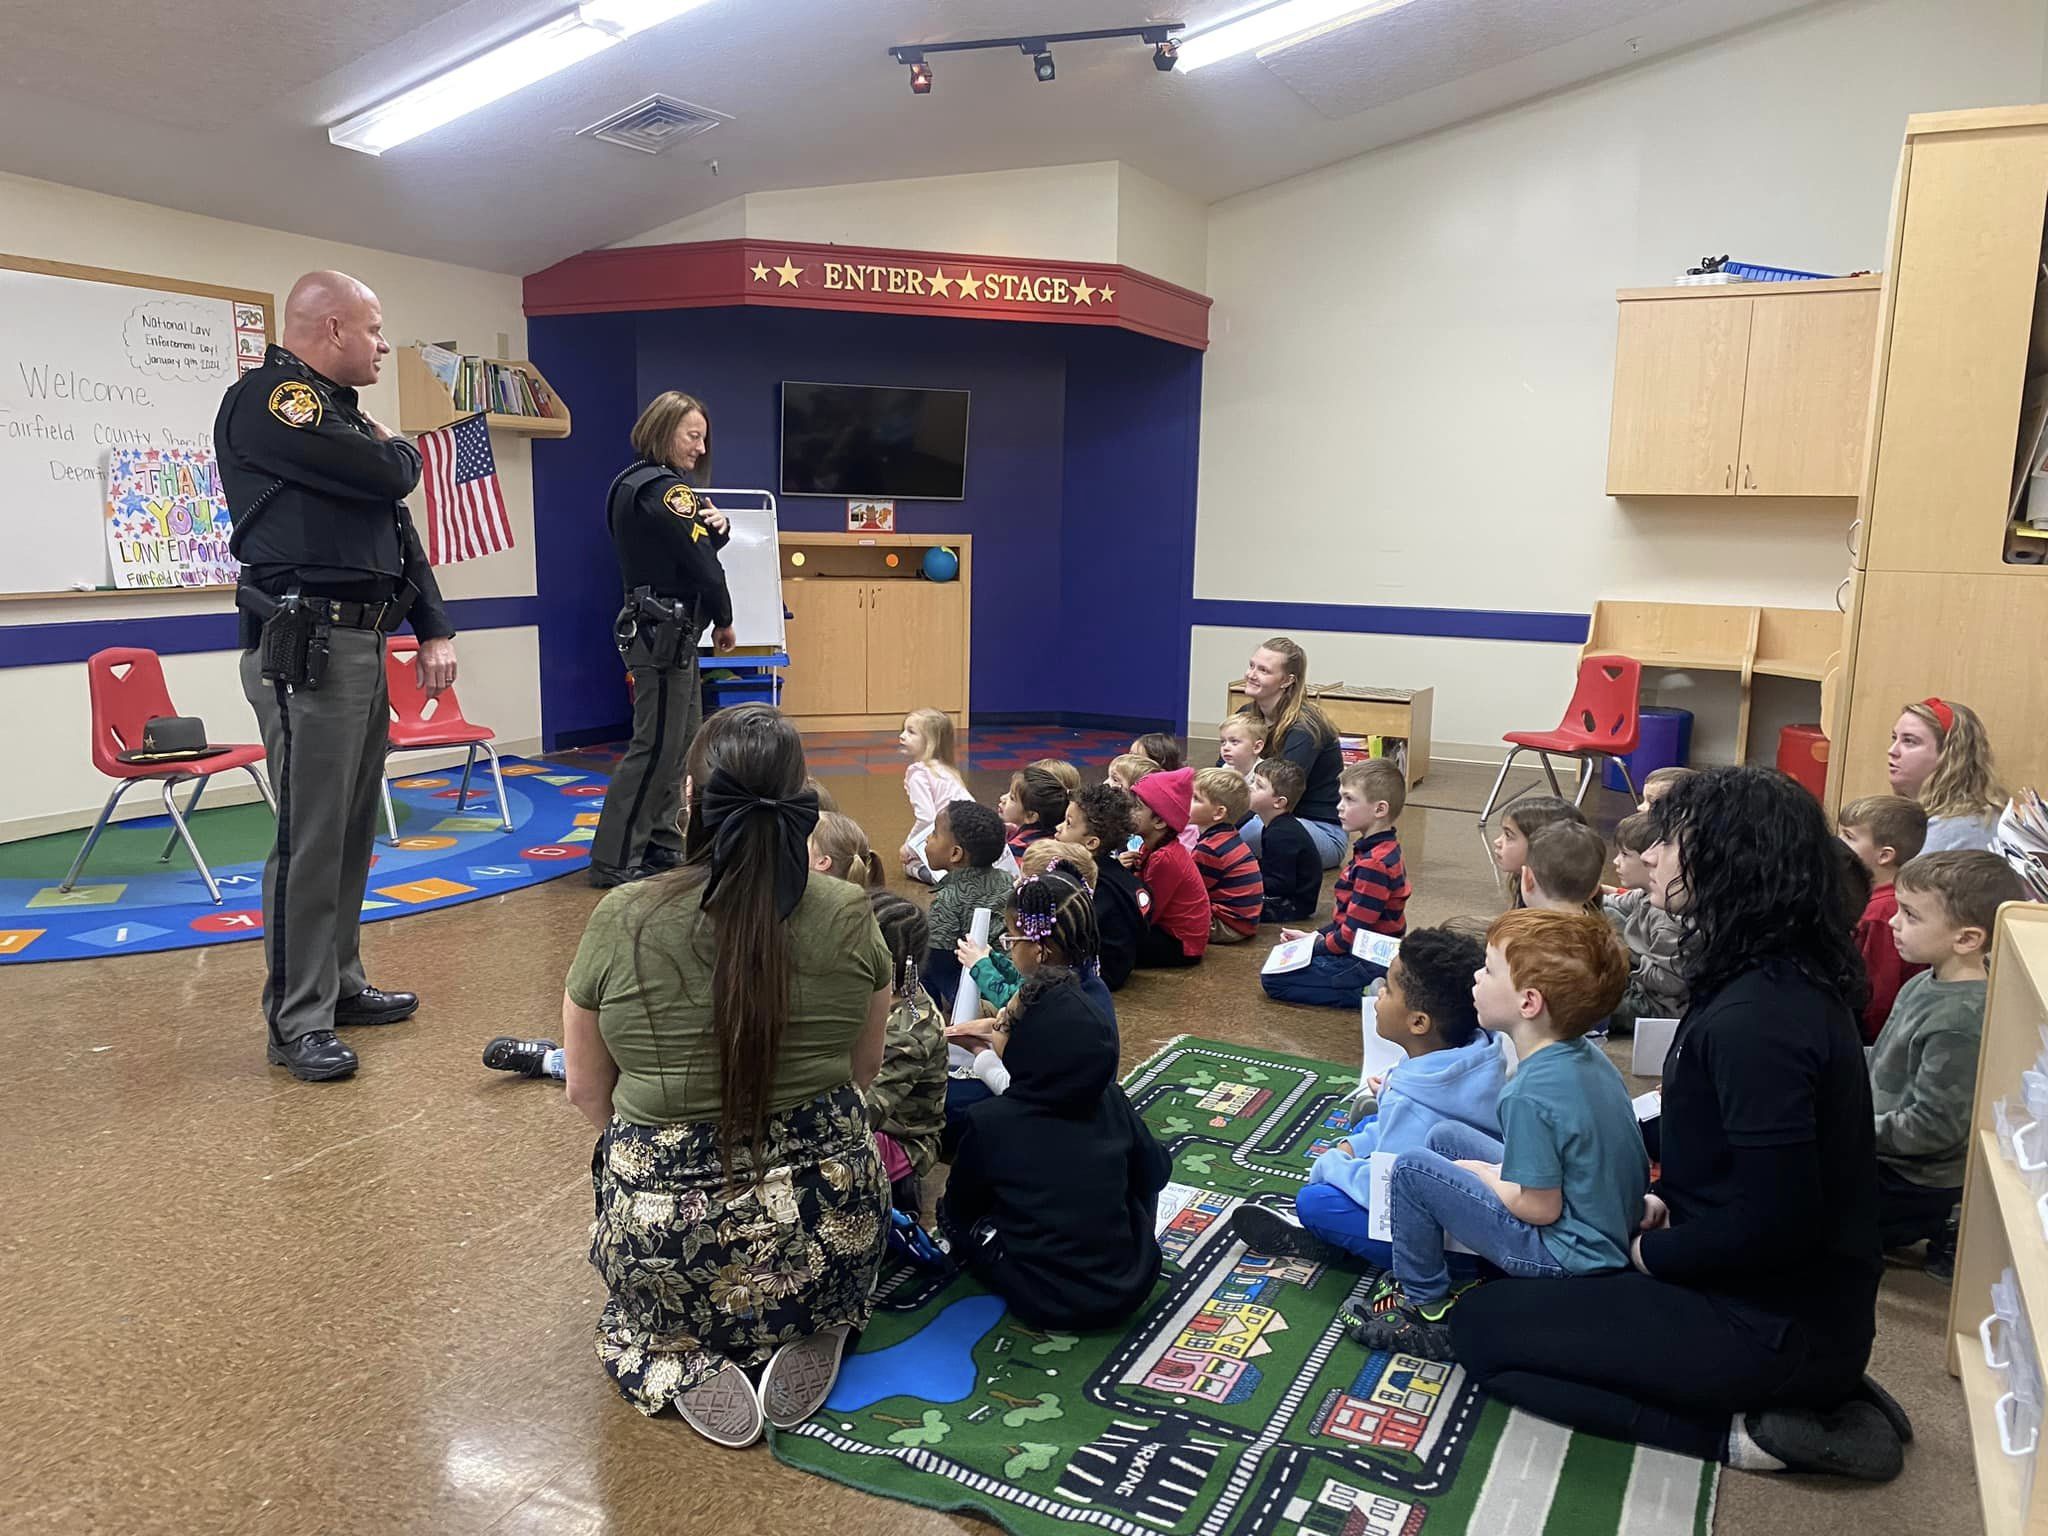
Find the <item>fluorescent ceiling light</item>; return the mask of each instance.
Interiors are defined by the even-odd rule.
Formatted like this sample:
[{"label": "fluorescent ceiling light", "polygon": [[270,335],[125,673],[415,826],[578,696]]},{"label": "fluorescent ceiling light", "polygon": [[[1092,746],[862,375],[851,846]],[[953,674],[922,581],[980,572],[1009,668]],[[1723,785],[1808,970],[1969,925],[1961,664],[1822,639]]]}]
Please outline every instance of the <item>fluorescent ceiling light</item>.
[{"label": "fluorescent ceiling light", "polygon": [[330,128],[328,137],[333,144],[376,155],[518,91],[646,29],[703,4],[706,0],[591,0]]},{"label": "fluorescent ceiling light", "polygon": [[1377,12],[1397,9],[1409,0],[1281,0],[1277,3],[1243,14],[1202,31],[1183,35],[1179,46],[1179,67],[1184,73],[1285,40],[1335,21],[1353,19]]}]

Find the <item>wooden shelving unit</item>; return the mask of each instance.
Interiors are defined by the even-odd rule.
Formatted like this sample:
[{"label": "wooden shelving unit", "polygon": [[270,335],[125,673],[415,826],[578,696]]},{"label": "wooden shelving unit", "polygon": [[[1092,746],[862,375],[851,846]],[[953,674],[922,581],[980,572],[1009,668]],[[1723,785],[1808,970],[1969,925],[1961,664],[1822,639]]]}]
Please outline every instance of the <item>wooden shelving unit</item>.
[{"label": "wooden shelving unit", "polygon": [[1997,1147],[1993,1107],[1999,1099],[2018,1094],[2022,1077],[2042,1048],[2042,1027],[2048,1024],[2048,906],[2012,902],[2002,908],[1997,921],[1974,1105],[1957,1262],[1948,1327],[1948,1369],[1960,1380],[1967,1405],[1985,1529],[1995,1533],[2048,1534],[2048,1479],[2035,1479],[2025,1507],[2020,1506],[2024,1481],[2021,1463],[2003,1453],[1993,1407],[2006,1388],[1984,1360],[1978,1334],[1979,1321],[1992,1310],[1989,1287],[2010,1266],[2037,1341],[2048,1340],[2048,1240],[2032,1189]]},{"label": "wooden shelving unit", "polygon": [[[406,346],[397,349],[400,431],[412,435],[434,431],[475,413],[457,410],[450,392],[422,359],[418,347]],[[536,437],[563,438],[571,434],[570,408],[532,363],[522,360],[485,359],[497,365],[513,368],[546,387],[553,404],[553,414],[543,417],[493,412],[484,413],[486,422],[493,431]]]},{"label": "wooden shelving unit", "polygon": [[[1404,781],[1410,789],[1427,775],[1431,760],[1433,686],[1416,689],[1371,689],[1342,684],[1310,685],[1307,696],[1320,708],[1340,736],[1362,738],[1376,735],[1404,744]],[[1235,684],[1228,690],[1225,718],[1243,709],[1249,700],[1241,684]],[[1328,689],[1342,690],[1333,695]]]}]

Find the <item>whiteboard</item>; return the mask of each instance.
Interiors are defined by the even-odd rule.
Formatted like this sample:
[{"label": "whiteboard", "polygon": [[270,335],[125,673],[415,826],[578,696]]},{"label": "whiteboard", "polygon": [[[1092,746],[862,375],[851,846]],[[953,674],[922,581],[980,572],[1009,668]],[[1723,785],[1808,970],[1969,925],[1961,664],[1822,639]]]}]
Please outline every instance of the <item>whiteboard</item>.
[{"label": "whiteboard", "polygon": [[0,256],[0,484],[7,488],[0,500],[0,593],[43,593],[106,585],[111,578],[105,531],[105,476],[112,450],[119,447],[212,449],[212,428],[223,393],[241,372],[260,365],[271,330],[271,295]]},{"label": "whiteboard", "polygon": [[730,518],[730,540],[719,556],[732,602],[737,645],[742,648],[767,647],[779,652],[785,647],[784,614],[776,502],[773,494],[764,490],[711,489],[697,493]]}]

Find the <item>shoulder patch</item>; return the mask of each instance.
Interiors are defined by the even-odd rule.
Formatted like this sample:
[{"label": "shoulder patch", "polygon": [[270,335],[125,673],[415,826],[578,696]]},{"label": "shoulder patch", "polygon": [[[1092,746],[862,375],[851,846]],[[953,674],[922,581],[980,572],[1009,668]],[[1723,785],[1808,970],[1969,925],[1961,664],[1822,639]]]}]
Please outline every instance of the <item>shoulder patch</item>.
[{"label": "shoulder patch", "polygon": [[664,495],[663,504],[674,515],[684,518],[694,518],[698,510],[698,502],[693,490],[687,485],[679,483],[670,488]]},{"label": "shoulder patch", "polygon": [[323,417],[323,406],[317,391],[301,380],[288,380],[278,384],[268,396],[267,409],[276,419],[293,428],[307,428],[319,425]]}]

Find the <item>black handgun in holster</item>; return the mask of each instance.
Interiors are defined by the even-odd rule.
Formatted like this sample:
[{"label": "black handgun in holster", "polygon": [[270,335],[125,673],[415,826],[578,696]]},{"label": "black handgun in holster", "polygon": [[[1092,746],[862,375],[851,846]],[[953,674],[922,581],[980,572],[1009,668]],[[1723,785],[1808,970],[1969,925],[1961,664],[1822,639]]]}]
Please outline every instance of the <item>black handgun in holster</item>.
[{"label": "black handgun in holster", "polygon": [[324,613],[307,604],[297,590],[275,600],[246,586],[239,590],[237,599],[263,619],[259,639],[262,680],[309,691],[317,690],[322,684],[329,659],[331,624]]},{"label": "black handgun in holster", "polygon": [[622,654],[638,639],[646,643],[652,664],[659,670],[672,670],[683,666],[690,652],[694,652],[701,629],[692,607],[655,596],[650,588],[640,587],[630,592],[615,625],[615,636]]}]

